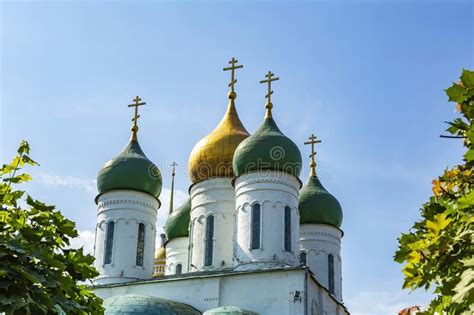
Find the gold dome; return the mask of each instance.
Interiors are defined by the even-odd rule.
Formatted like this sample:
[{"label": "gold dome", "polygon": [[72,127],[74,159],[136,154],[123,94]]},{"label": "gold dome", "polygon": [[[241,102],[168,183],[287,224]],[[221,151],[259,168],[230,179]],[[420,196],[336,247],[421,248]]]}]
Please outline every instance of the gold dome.
[{"label": "gold dome", "polygon": [[192,183],[215,177],[233,177],[232,162],[234,152],[237,147],[249,134],[238,117],[234,102],[235,97],[235,93],[229,92],[229,104],[226,112],[223,118],[217,127],[212,132],[197,143],[191,152],[188,164],[189,173]]},{"label": "gold dome", "polygon": [[153,276],[155,277],[159,277],[164,276],[165,269],[166,265],[166,252],[164,247],[161,247],[155,251],[154,264],[154,269]]},{"label": "gold dome", "polygon": [[157,249],[155,253],[155,260],[166,259],[166,255],[165,248],[161,247],[162,248]]}]

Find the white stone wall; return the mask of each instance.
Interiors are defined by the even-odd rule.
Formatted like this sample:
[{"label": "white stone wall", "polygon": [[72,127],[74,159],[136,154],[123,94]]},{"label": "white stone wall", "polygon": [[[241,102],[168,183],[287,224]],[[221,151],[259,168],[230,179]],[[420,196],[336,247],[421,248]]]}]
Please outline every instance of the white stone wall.
[{"label": "white stone wall", "polygon": [[[192,186],[190,191],[191,197],[190,238],[190,257],[189,272],[207,270],[213,270],[232,267],[233,247],[233,229],[235,222],[235,195],[230,178],[213,178],[196,183]],[[204,260],[206,219],[210,215],[214,215],[213,257],[211,266],[204,266]]]},{"label": "white stone wall", "polygon": [[307,315],[343,315],[348,314],[347,310],[340,304],[335,302],[334,300],[326,289],[320,286],[314,281],[308,281],[307,298]]},{"label": "white stone wall", "polygon": [[[113,296],[125,294],[138,294],[149,295],[184,303],[194,307],[202,312],[221,306],[235,306],[255,312],[260,315],[309,315],[313,314],[340,315],[350,314],[330,296],[326,290],[320,287],[304,269],[286,270],[229,274],[225,275],[208,275],[204,277],[200,275],[193,276],[189,274],[177,279],[159,279],[138,283],[128,283],[120,286],[102,287],[95,288],[96,293],[103,299]],[[314,300],[318,300],[318,305],[321,309],[321,313],[311,313],[311,307]]]},{"label": "white stone wall", "polygon": [[328,288],[328,255],[332,254],[334,258],[334,296],[340,301],[342,301],[342,275],[341,252],[341,245],[342,231],[339,229],[329,225],[321,224],[301,224],[301,231],[300,241],[301,245],[301,251],[307,252],[306,264],[315,275],[317,280],[325,287]]},{"label": "white stone wall", "polygon": [[176,265],[181,263],[182,267],[182,273],[188,272],[189,238],[187,237],[178,237],[180,238],[175,238],[167,242],[165,247],[166,251],[166,260],[165,275],[172,275],[176,274]]},{"label": "white stone wall", "polygon": [[[153,197],[147,194],[135,191],[125,190],[117,190],[102,194],[98,200],[98,206],[96,232],[94,251],[95,260],[94,264],[100,274],[94,282],[97,284],[101,284],[125,282],[140,279],[147,279],[152,277],[154,265],[154,257],[157,211],[159,207],[159,202]],[[111,264],[104,264],[104,256],[106,232],[106,224],[111,221],[115,221],[115,227],[113,241],[112,259]],[[138,227],[141,222],[145,225],[145,238],[143,266],[136,266],[136,258],[138,234]]]},{"label": "white stone wall", "polygon": [[[283,172],[266,171],[249,173],[236,178],[235,184],[237,216],[236,233],[236,243],[234,248],[235,264],[238,270],[255,269],[277,266],[295,266],[299,264],[299,253],[300,247],[299,240],[300,230],[298,204],[298,196],[300,183],[295,177]],[[251,227],[251,208],[255,203],[259,203],[261,207],[260,249],[250,249]],[[285,251],[284,242],[284,214],[286,205],[291,208],[291,252]]]}]

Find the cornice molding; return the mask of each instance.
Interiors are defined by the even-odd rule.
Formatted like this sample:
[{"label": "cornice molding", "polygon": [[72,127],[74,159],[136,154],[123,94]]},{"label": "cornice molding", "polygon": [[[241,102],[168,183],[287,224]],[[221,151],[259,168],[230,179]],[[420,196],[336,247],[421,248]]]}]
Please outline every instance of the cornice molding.
[{"label": "cornice molding", "polygon": [[180,245],[182,246],[177,246],[169,247],[169,251],[167,247],[167,249],[166,254],[168,255],[169,254],[170,256],[178,254],[183,254],[181,253],[176,253],[176,251],[180,251],[185,250],[187,253],[189,246],[187,245]]},{"label": "cornice molding", "polygon": [[290,179],[276,178],[264,177],[262,178],[257,178],[248,180],[244,180],[240,182],[236,185],[236,192],[242,189],[247,186],[254,184],[278,184],[283,185],[288,187],[297,195],[299,191],[296,185],[292,183]]},{"label": "cornice molding", "polygon": [[134,199],[108,199],[98,203],[98,211],[111,210],[113,209],[107,209],[106,206],[115,205],[131,204],[145,207],[146,208],[150,209],[156,212],[158,210],[152,204],[147,202],[141,201]]},{"label": "cornice molding", "polygon": [[209,191],[222,191],[226,190],[231,191],[233,192],[234,190],[232,186],[230,185],[211,185],[207,187],[198,187],[191,190],[191,197],[193,198],[197,197],[196,196]]},{"label": "cornice molding", "polygon": [[331,238],[338,241],[339,244],[340,242],[340,237],[339,237],[334,234],[328,232],[316,231],[301,231],[300,234],[300,240],[304,241],[305,240],[309,240],[309,241],[313,240],[317,240],[319,239],[315,239],[309,238],[311,239],[306,239],[303,237],[317,236],[321,236]]}]

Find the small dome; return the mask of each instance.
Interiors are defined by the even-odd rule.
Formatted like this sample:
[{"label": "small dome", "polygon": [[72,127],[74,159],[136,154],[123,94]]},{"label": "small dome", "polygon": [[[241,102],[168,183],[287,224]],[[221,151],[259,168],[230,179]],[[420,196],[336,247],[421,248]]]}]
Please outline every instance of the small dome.
[{"label": "small dome", "polygon": [[260,129],[252,135],[240,143],[235,152],[233,162],[234,171],[236,176],[255,171],[265,170],[269,170],[286,172],[298,178],[302,167],[302,160],[300,151],[295,143],[284,135],[277,126],[271,115],[267,115]]},{"label": "small dome", "polygon": [[299,198],[300,224],[310,223],[318,223],[331,225],[340,229],[343,219],[343,214],[341,206],[337,199],[327,191],[321,183],[316,175],[312,175],[305,186],[300,190]]},{"label": "small dome", "polygon": [[105,300],[103,304],[105,311],[105,315],[124,315],[122,314],[145,315],[200,315],[201,313],[192,307],[184,304],[151,296],[142,295],[128,294],[126,295],[122,295],[111,297]]},{"label": "small dome", "polygon": [[161,247],[155,251],[154,266],[154,270],[153,277],[160,277],[164,275],[166,264],[166,252],[164,247]]},{"label": "small dome", "polygon": [[203,315],[258,315],[257,313],[250,311],[244,310],[238,307],[232,306],[225,306],[217,308],[206,311]]},{"label": "small dome", "polygon": [[197,143],[190,154],[188,165],[189,173],[192,183],[215,177],[233,177],[232,162],[234,152],[237,147],[249,134],[240,120],[235,107],[234,99],[229,99],[229,106],[223,118],[217,127],[212,132]]},{"label": "small dome", "polygon": [[166,255],[165,248],[161,247],[160,248],[156,250],[155,255],[155,260],[165,259],[166,257]]},{"label": "small dome", "polygon": [[189,228],[191,205],[191,200],[189,197],[188,200],[175,210],[169,215],[164,228],[167,239],[169,240],[180,237],[189,237]]},{"label": "small dome", "polygon": [[159,170],[154,163],[148,159],[141,149],[137,140],[132,139],[119,155],[106,163],[100,170],[97,177],[97,184],[99,195],[109,191],[124,189],[140,191],[151,195],[158,199],[161,192],[162,186],[162,178]]}]

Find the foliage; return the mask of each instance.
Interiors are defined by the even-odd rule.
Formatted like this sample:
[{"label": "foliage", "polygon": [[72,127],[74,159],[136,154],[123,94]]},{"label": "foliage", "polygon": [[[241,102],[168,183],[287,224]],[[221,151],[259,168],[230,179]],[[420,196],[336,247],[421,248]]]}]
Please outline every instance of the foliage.
[{"label": "foliage", "polygon": [[78,236],[75,223],[65,218],[54,206],[50,206],[34,199],[24,191],[16,190],[13,186],[32,180],[31,176],[25,173],[18,174],[25,165],[38,165],[29,156],[30,147],[24,140],[19,147],[17,155],[10,164],[3,165],[0,170],[0,197],[2,204],[0,211],[0,311],[9,314],[99,314],[103,313],[102,302],[86,285],[78,284],[99,275],[92,265],[94,258],[90,255],[84,255],[83,249],[70,249],[70,239]]},{"label": "foliage", "polygon": [[464,156],[464,163],[445,170],[441,176],[433,181],[433,195],[428,202],[422,205],[421,212],[422,219],[414,224],[410,231],[399,238],[399,248],[395,256],[395,260],[401,263],[406,262],[403,270],[405,281],[403,287],[412,289],[423,288],[427,289],[434,288],[435,297],[431,302],[428,308],[423,314],[473,314],[474,310],[474,210],[474,129],[473,125],[474,111],[474,71],[463,70],[460,83],[454,83],[446,92],[450,101],[456,103],[461,116],[450,123],[447,131],[452,134],[451,138],[461,138],[466,149]]}]

